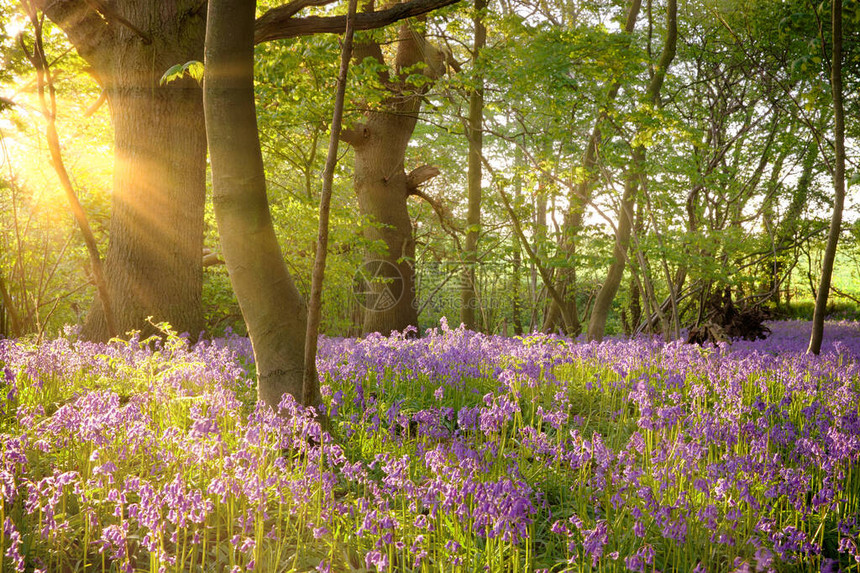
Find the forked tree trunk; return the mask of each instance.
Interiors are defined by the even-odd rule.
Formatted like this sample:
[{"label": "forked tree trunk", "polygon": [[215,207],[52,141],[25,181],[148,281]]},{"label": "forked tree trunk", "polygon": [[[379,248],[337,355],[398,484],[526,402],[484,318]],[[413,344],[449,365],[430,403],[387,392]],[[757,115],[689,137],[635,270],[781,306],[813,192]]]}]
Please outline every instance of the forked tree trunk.
[{"label": "forked tree trunk", "polygon": [[[114,128],[115,169],[108,247],[104,265],[109,297],[112,303],[119,334],[135,329],[151,332],[146,317],[169,322],[175,330],[196,336],[202,328],[202,258],[206,147],[200,88],[190,79],[159,87],[159,78],[170,66],[201,58],[205,25],[205,7],[197,0],[118,2],[111,9],[100,3],[75,0],[56,2],[40,0],[34,3],[65,32],[81,56],[87,61],[106,93]],[[100,302],[96,298],[82,333],[91,340],[105,340],[109,334]],[[95,7],[109,11],[105,13],[96,12]]]},{"label": "forked tree trunk", "polygon": [[[354,184],[361,214],[372,222],[364,228],[364,237],[369,241],[382,243],[382,252],[367,252],[363,270],[368,282],[365,286],[368,290],[363,302],[364,310],[363,331],[387,334],[417,325],[417,311],[414,268],[415,242],[407,204],[408,197],[416,192],[418,182],[411,180],[404,167],[406,149],[415,128],[423,94],[427,87],[417,88],[408,84],[400,75],[420,62],[428,62],[429,68],[423,72],[431,77],[440,62],[432,60],[439,53],[425,42],[422,34],[407,24],[402,24],[399,32],[394,73],[382,72],[383,79],[391,86],[391,93],[379,111],[368,112],[360,124],[343,132],[342,139],[352,145],[355,151],[355,165]],[[387,66],[379,44],[371,42],[355,45],[356,59],[370,57]]]},{"label": "forked tree trunk", "polygon": [[631,218],[640,175],[637,169],[640,165],[636,159],[637,154],[634,150],[633,167],[627,177],[623,194],[619,208],[619,220],[616,231],[616,239],[613,251],[614,259],[609,268],[603,284],[597,294],[588,327],[587,334],[588,340],[602,340],[611,306],[623,278],[632,228]]},{"label": "forked tree trunk", "polygon": [[[582,228],[585,212],[591,199],[595,182],[598,177],[597,167],[598,149],[603,139],[602,124],[607,120],[607,111],[602,111],[597,118],[586,146],[582,161],[583,179],[577,183],[573,191],[569,196],[569,206],[564,218],[564,234],[561,240],[560,249],[568,260],[568,267],[560,269],[559,276],[556,287],[563,294],[566,313],[562,312],[557,302],[553,301],[548,308],[544,321],[543,330],[550,333],[562,325],[570,336],[578,335],[581,329],[576,299],[576,272],[573,266],[576,252],[577,236]],[[629,35],[633,33],[641,6],[641,0],[631,0],[625,24],[624,32]],[[620,83],[614,80],[608,89],[604,106],[608,107],[616,98],[620,90]],[[561,318],[565,314],[571,318],[572,324],[561,324]]]},{"label": "forked tree trunk", "polygon": [[[303,385],[304,341],[306,329],[306,308],[287,270],[274,232],[267,199],[265,177],[257,129],[253,79],[253,51],[255,0],[211,0],[209,4],[205,56],[204,103],[213,182],[213,202],[225,263],[251,339],[257,368],[259,398],[275,409],[286,392],[301,402]],[[318,387],[311,390],[314,403],[318,401]]]},{"label": "forked tree trunk", "polygon": [[[632,227],[632,213],[637,188],[640,181],[644,186],[646,150],[642,145],[634,145],[631,157],[631,166],[619,210],[619,219],[614,250],[614,260],[607,272],[607,276],[597,295],[588,327],[587,336],[589,340],[602,340],[610,308],[623,278]],[[668,69],[676,54],[677,30],[677,0],[669,0],[667,7],[667,28],[665,42],[657,68],[649,83],[644,100],[655,108],[659,106],[659,95]]]}]

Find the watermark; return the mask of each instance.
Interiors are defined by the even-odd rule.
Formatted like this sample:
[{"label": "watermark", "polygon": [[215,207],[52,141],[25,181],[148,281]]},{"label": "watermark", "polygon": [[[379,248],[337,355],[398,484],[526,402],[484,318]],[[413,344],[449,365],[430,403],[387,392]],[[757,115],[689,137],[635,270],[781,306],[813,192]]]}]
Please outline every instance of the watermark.
[{"label": "watermark", "polygon": [[353,294],[357,302],[365,311],[378,312],[384,312],[396,306],[404,295],[405,281],[397,266],[387,261],[374,259],[366,261],[355,273]]},{"label": "watermark", "polygon": [[408,281],[404,279],[398,266],[385,260],[375,259],[364,262],[354,275],[353,297],[364,311],[375,312],[384,312],[393,308],[405,297],[419,313],[424,311],[439,312],[460,308],[463,304],[462,293],[470,283],[470,268],[477,273],[482,273],[483,280],[477,289],[478,294],[467,303],[473,308],[491,308],[508,303],[505,294],[509,294],[510,286],[505,280],[511,270],[503,263],[468,263],[454,260],[425,262],[418,265],[411,288],[407,289]]}]

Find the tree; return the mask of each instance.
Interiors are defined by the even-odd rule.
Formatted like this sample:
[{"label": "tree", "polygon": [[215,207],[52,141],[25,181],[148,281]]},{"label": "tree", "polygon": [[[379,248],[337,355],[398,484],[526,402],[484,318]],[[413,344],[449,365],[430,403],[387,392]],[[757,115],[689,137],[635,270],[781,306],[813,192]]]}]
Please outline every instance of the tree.
[{"label": "tree", "polygon": [[[213,181],[213,200],[223,255],[253,346],[258,378],[258,398],[276,409],[285,392],[301,400],[303,384],[304,340],[306,328],[306,308],[285,266],[272,224],[266,192],[266,185],[257,127],[253,82],[254,28],[255,0],[212,0],[208,10],[204,70],[204,105]],[[315,402],[319,390],[310,389]]]},{"label": "tree", "polygon": [[474,78],[474,85],[469,96],[469,117],[467,132],[469,143],[467,184],[468,198],[467,225],[463,257],[465,263],[461,296],[461,321],[468,329],[477,330],[475,311],[477,301],[476,280],[477,249],[481,220],[482,174],[484,92],[483,79],[478,69],[481,51],[486,44],[487,32],[484,22],[484,12],[487,6],[486,0],[475,0],[473,23],[474,23],[474,40],[472,58]]},{"label": "tree", "polygon": [[[647,185],[644,172],[646,151],[643,143],[638,141],[641,129],[634,138],[631,163],[619,208],[618,221],[614,251],[614,259],[607,272],[607,276],[596,297],[588,327],[587,335],[589,340],[602,340],[610,307],[622,281],[632,227],[632,220],[635,196],[638,185]],[[667,71],[676,54],[677,31],[677,0],[669,0],[667,6],[667,22],[666,37],[662,53],[647,89],[644,99],[645,104],[653,109],[659,107],[660,93]]]},{"label": "tree", "polygon": [[366,260],[374,275],[368,286],[376,303],[367,306],[363,322],[363,331],[387,333],[417,325],[417,307],[415,303],[415,242],[407,204],[408,196],[421,194],[419,186],[439,172],[430,166],[420,166],[407,173],[404,167],[406,149],[415,128],[423,96],[432,82],[444,69],[442,54],[425,39],[420,23],[412,24],[405,23],[400,25],[392,70],[384,57],[380,41],[368,37],[356,42],[355,55],[359,62],[368,60],[378,67],[378,77],[385,90],[384,100],[374,109],[367,111],[361,121],[342,133],[342,139],[351,145],[355,152],[354,186],[361,214],[372,222],[364,228],[365,239],[379,243],[381,249],[379,253],[368,252]]},{"label": "tree", "polygon": [[329,223],[334,173],[336,167],[344,104],[349,63],[352,56],[355,14],[357,7],[357,0],[349,0],[347,17],[331,126],[330,138],[323,177],[319,211],[318,233],[315,252],[305,341],[302,403],[310,403],[318,390],[318,375],[315,362],[316,358],[321,316],[322,294],[329,240]]},{"label": "tree", "polygon": [[841,231],[842,215],[845,198],[845,167],[846,163],[845,146],[845,126],[842,81],[842,61],[843,53],[842,30],[842,0],[832,0],[832,52],[830,66],[830,79],[833,103],[835,163],[833,171],[834,203],[827,243],[825,250],[820,281],[813,316],[813,326],[807,353],[819,354],[821,348],[826,307],[831,285],[832,275],[839,235]]},{"label": "tree", "polygon": [[[598,148],[603,138],[603,124],[607,119],[607,112],[604,108],[599,113],[589,137],[582,158],[582,170],[583,174],[569,195],[569,207],[565,214],[564,229],[561,246],[568,258],[568,264],[573,265],[576,242],[576,235],[580,233],[584,218],[584,214],[592,195],[594,185],[599,176],[597,169]],[[570,322],[563,325],[568,334],[579,334],[581,327],[576,299],[576,288],[575,271],[571,269],[563,269],[556,288],[563,294],[566,313],[562,313],[559,303],[553,301],[548,310],[544,323],[543,330],[550,331],[559,326],[558,317],[567,316]],[[641,0],[631,0],[624,29],[625,34],[629,36],[633,33],[641,5]],[[613,80],[608,88],[604,105],[608,107],[616,99],[621,86],[619,81]]]},{"label": "tree", "polygon": [[[206,142],[199,88],[191,78],[159,86],[161,74],[174,64],[201,59],[205,24],[205,3],[198,0],[179,0],[168,5],[156,0],[107,4],[100,1],[72,0],[56,1],[36,0],[32,2],[60,27],[92,69],[92,74],[105,92],[114,128],[115,172],[108,248],[104,262],[107,287],[119,332],[146,328],[149,315],[195,337],[202,328],[201,294]],[[92,340],[104,340],[110,335],[99,299],[95,300],[82,335]]]}]

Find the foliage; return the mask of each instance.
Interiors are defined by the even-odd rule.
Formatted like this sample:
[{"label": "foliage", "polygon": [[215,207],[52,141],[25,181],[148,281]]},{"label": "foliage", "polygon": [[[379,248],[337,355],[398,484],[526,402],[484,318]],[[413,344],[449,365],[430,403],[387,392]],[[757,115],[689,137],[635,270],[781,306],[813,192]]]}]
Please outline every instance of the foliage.
[{"label": "foliage", "polygon": [[[416,196],[408,205],[417,242],[416,267],[422,328],[459,313],[458,282],[451,271],[462,264],[465,233],[468,95],[481,76],[485,84],[484,180],[477,297],[483,331],[498,332],[522,322],[526,331],[541,328],[549,296],[537,268],[544,267],[555,282],[572,273],[568,295],[576,300],[583,320],[613,258],[614,234],[634,143],[646,146],[645,182],[635,198],[634,230],[623,283],[608,321],[609,333],[648,327],[649,305],[668,303],[674,291],[682,324],[695,324],[708,294],[730,287],[738,298],[754,297],[780,307],[811,294],[807,272],[814,274],[831,201],[830,182],[829,2],[787,1],[776,5],[738,0],[700,0],[682,5],[678,23],[681,41],[657,106],[640,102],[662,43],[665,2],[643,3],[632,34],[622,32],[630,3],[611,0],[490,3],[484,15],[489,41],[477,59],[472,59],[472,5],[461,2],[415,22],[448,58],[447,73],[429,88],[404,166],[407,171],[423,164],[438,166],[442,172],[422,189],[442,212]],[[61,210],[41,139],[41,120],[31,112],[32,74],[14,37],[19,23],[14,2],[0,2],[0,19],[10,24],[0,32],[0,82],[5,110],[0,128],[6,149],[0,196],[0,273],[31,320],[26,332],[56,332],[85,313],[91,296],[82,246]],[[303,291],[312,258],[320,173],[328,134],[339,47],[337,35],[318,35],[262,44],[256,47],[255,72],[259,125],[273,217],[288,264]],[[111,152],[107,109],[85,119],[83,110],[98,97],[98,88],[59,31],[46,21],[46,44],[60,94],[59,118],[63,151],[101,244],[106,244]],[[364,251],[376,248],[360,239],[361,225],[353,189],[353,152],[345,148],[335,178],[331,260],[324,296],[324,330],[333,335],[354,334],[362,320],[351,290]],[[860,28],[851,25],[860,15],[860,2],[846,0],[845,94],[848,111],[849,195],[858,180],[856,149],[860,75]],[[347,96],[347,127],[390,97],[379,63],[369,58],[351,65]],[[223,268],[205,270],[204,301],[208,332],[242,331],[241,318]],[[514,197],[514,213],[537,257],[530,260],[499,197],[500,189]],[[396,26],[358,34],[379,41],[387,56],[395,51]],[[570,228],[582,182],[589,182],[582,227]],[[856,278],[837,269],[837,289],[851,297],[860,296]],[[193,60],[165,70],[164,81],[200,71]],[[594,167],[586,169],[583,156],[594,132],[600,132]],[[308,6],[300,15],[343,14],[344,5]],[[856,240],[842,241],[840,257],[852,257]],[[210,225],[205,244],[218,251],[217,231]],[[808,184],[801,185],[811,148],[820,150],[810,162]],[[647,283],[654,289],[653,302],[642,293]],[[15,233],[15,219],[31,223]],[[577,239],[573,252],[564,247],[571,236]],[[423,76],[415,69],[402,71],[417,80]],[[49,282],[41,270],[57,267]]]},{"label": "foliage", "polygon": [[182,78],[186,76],[190,77],[198,82],[202,82],[204,69],[202,62],[194,60],[181,64],[177,64],[167,69],[159,80],[159,85],[163,85]]},{"label": "foliage", "polygon": [[[21,84],[9,99],[13,103],[0,122],[0,139],[2,143],[3,172],[0,176],[0,278],[4,279],[21,323],[19,334],[57,334],[64,324],[79,322],[92,299],[87,254],[53,170],[43,159],[47,155],[43,121],[36,102],[31,70],[27,67],[16,38],[4,38],[0,53],[9,65],[0,81]],[[83,61],[72,52],[56,28],[46,22],[45,28],[47,56],[52,65],[59,105],[57,123],[65,161],[98,241],[104,246],[109,215],[109,181],[111,168],[108,117],[104,107],[86,117],[85,110],[98,100],[98,87],[84,71]],[[88,146],[72,145],[77,141],[90,141]],[[4,18],[9,17],[3,4]]]}]

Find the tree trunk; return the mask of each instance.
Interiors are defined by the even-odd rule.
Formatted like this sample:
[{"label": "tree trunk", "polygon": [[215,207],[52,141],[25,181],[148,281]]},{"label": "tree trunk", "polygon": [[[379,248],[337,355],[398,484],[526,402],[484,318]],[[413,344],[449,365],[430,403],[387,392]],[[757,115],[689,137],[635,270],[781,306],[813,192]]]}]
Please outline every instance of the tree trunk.
[{"label": "tree trunk", "polygon": [[[521,242],[518,235],[514,234],[512,238],[513,247],[512,256],[512,274],[511,278],[512,284],[512,309],[514,332],[515,336],[523,334],[522,307],[522,267]],[[515,201],[519,202],[522,195],[522,175],[517,171],[514,180],[514,195]],[[522,155],[519,147],[517,147],[516,160],[520,164]]]},{"label": "tree trunk", "polygon": [[833,269],[841,225],[845,196],[845,131],[842,85],[842,0],[832,0],[832,32],[833,42],[831,66],[831,83],[834,113],[834,133],[835,163],[833,176],[834,188],[834,205],[826,248],[822,265],[822,271],[813,316],[813,325],[807,353],[819,354],[822,344],[825,313],[831,282]]},{"label": "tree trunk", "polygon": [[613,252],[614,259],[607,272],[607,276],[596,297],[587,331],[587,339],[599,341],[603,339],[605,328],[612,302],[616,295],[623,277],[632,228],[631,220],[639,176],[638,168],[642,167],[638,159],[640,152],[644,163],[644,150],[634,150],[633,167],[627,177],[623,194],[619,208],[619,221],[616,231],[616,240]]},{"label": "tree trunk", "polygon": [[[146,319],[151,315],[155,321],[168,321],[177,332],[187,332],[196,338],[202,328],[202,281],[203,215],[205,195],[205,133],[199,89],[195,85],[183,88],[172,87],[165,93],[150,94],[135,88],[108,95],[116,134],[116,157],[112,214],[109,231],[110,241],[105,260],[106,276],[119,332],[135,329],[147,330]],[[84,329],[85,336],[92,339],[103,339],[106,327],[101,305],[95,304]]]},{"label": "tree trunk", "polygon": [[[159,87],[159,78],[171,65],[202,58],[205,23],[199,0],[121,2],[110,8],[99,3],[76,0],[57,2],[41,1],[35,3],[66,33],[107,94],[114,130],[114,184],[105,271],[108,295],[113,304],[117,330],[121,334],[133,329],[151,332],[146,317],[169,322],[174,329],[196,336],[202,328],[202,258],[206,144],[200,89],[190,78]],[[108,327],[99,299],[95,300],[83,330],[83,336],[96,341],[108,338]]]},{"label": "tree trunk", "polygon": [[[322,295],[329,240],[330,207],[333,189],[334,172],[336,167],[349,65],[352,53],[355,14],[357,7],[357,0],[349,0],[346,28],[344,35],[331,127],[329,145],[323,175],[319,212],[318,230],[307,315],[304,358],[304,373],[302,402],[308,405],[312,402],[319,383],[316,361],[322,305]],[[316,141],[312,143],[315,149]]]},{"label": "tree trunk", "polygon": [[[605,280],[596,298],[588,328],[587,335],[588,340],[602,340],[610,308],[622,280],[625,266],[632,227],[631,219],[638,182],[645,179],[645,148],[640,145],[634,145],[631,160],[632,164],[619,209],[619,219],[614,250],[614,260],[609,269]],[[667,25],[666,38],[659,62],[645,94],[645,101],[655,108],[659,107],[659,95],[668,69],[676,53],[677,31],[677,0],[669,0],[667,7]]]},{"label": "tree trunk", "polygon": [[364,268],[371,280],[367,284],[370,293],[364,303],[365,312],[363,323],[364,333],[379,332],[385,335],[417,325],[417,309],[415,305],[414,270],[415,243],[407,203],[409,193],[404,165],[405,151],[416,123],[416,116],[373,112],[367,115],[364,125],[364,141],[355,146],[355,188],[361,214],[373,223],[364,228],[364,237],[369,241],[382,241],[383,252],[370,252],[366,255]]},{"label": "tree trunk", "polygon": [[[591,198],[595,182],[598,176],[596,169],[598,148],[603,138],[602,125],[607,117],[607,111],[602,111],[597,118],[586,146],[582,161],[583,179],[578,182],[569,196],[569,206],[564,218],[564,233],[561,243],[561,249],[568,260],[569,267],[561,270],[556,288],[563,293],[568,315],[575,320],[574,324],[565,325],[568,334],[573,336],[578,335],[581,328],[576,301],[576,285],[574,263],[576,248],[576,237],[582,227],[585,211]],[[562,315],[557,303],[551,303],[544,321],[543,330],[548,333],[561,326],[558,322]],[[625,24],[624,32],[629,36],[633,33],[641,6],[641,0],[631,0]],[[614,80],[608,89],[604,107],[608,107],[616,98],[620,90],[620,83]]]},{"label": "tree trunk", "polygon": [[12,299],[7,288],[1,272],[0,274],[0,336],[5,337],[16,337],[21,335],[20,326],[20,321]]},{"label": "tree trunk", "polygon": [[468,193],[467,232],[465,237],[463,282],[461,293],[461,321],[469,330],[477,330],[478,326],[475,319],[475,309],[477,301],[476,282],[477,248],[481,222],[482,178],[483,128],[484,95],[482,74],[478,69],[480,53],[486,43],[486,28],[483,22],[483,13],[487,5],[486,0],[475,0],[474,29],[474,42],[472,60],[476,85],[470,96],[468,135],[469,136],[468,171]]},{"label": "tree trunk", "polygon": [[224,260],[251,339],[257,368],[259,399],[276,409],[286,392],[301,402],[306,318],[305,306],[287,270],[274,232],[267,199],[265,177],[257,128],[253,81],[253,51],[255,0],[211,0],[209,4],[205,54],[204,105],[213,181],[213,200]]},{"label": "tree trunk", "polygon": [[[530,259],[529,263],[530,275],[530,284],[531,316],[529,330],[532,331],[539,327],[543,328],[547,321],[546,315],[553,309],[552,303],[544,304],[545,297],[543,296],[542,289],[538,289],[538,270],[534,259]],[[548,228],[546,224],[548,200],[547,194],[539,187],[534,200],[534,237],[537,259],[545,261]],[[521,151],[518,145],[516,159],[518,165],[523,165]],[[542,307],[546,309],[542,317],[539,313]]]},{"label": "tree trunk", "polygon": [[[366,278],[363,329],[366,333],[379,332],[385,335],[417,325],[414,264],[415,244],[411,220],[408,212],[407,199],[424,179],[417,181],[407,175],[404,166],[406,149],[416,125],[423,94],[427,87],[419,88],[409,85],[401,75],[421,61],[429,64],[424,73],[432,79],[438,71],[438,52],[424,40],[423,35],[408,24],[402,24],[399,33],[394,74],[385,71],[380,73],[391,87],[391,94],[383,104],[381,111],[368,112],[360,124],[343,132],[342,139],[353,145],[355,152],[355,166],[354,183],[361,214],[372,222],[362,231],[368,241],[381,243],[382,252],[367,252],[363,269]],[[356,44],[355,50],[357,59],[371,57],[387,66],[378,42]]]}]

